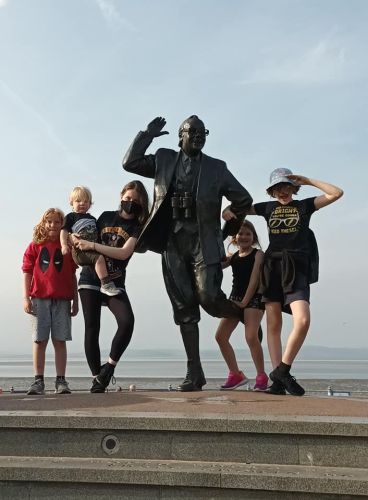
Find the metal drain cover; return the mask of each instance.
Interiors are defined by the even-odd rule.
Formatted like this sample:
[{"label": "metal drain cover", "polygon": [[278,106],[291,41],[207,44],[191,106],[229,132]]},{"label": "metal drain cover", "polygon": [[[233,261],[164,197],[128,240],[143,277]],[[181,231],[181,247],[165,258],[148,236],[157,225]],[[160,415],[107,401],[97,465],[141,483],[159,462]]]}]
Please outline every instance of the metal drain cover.
[{"label": "metal drain cover", "polygon": [[114,454],[118,452],[120,448],[120,443],[118,438],[114,435],[106,435],[102,440],[101,445],[102,449],[106,454],[110,455]]}]

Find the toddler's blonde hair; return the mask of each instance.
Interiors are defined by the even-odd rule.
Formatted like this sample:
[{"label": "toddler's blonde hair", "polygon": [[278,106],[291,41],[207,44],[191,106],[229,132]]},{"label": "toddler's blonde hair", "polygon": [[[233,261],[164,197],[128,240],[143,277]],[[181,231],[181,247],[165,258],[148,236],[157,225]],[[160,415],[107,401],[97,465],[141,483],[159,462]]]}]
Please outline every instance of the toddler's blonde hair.
[{"label": "toddler's blonde hair", "polygon": [[69,197],[70,205],[72,205],[73,201],[78,200],[83,200],[87,201],[91,206],[92,204],[92,195],[90,189],[84,186],[77,186],[72,189],[72,190]]}]

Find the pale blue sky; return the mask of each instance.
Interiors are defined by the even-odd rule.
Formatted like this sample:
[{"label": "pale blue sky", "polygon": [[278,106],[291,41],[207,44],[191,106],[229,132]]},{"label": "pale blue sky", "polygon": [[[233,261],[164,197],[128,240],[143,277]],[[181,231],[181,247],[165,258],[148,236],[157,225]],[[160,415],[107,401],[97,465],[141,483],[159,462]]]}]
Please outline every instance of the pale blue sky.
[{"label": "pale blue sky", "polygon": [[[366,105],[368,72],[367,45],[368,2],[364,0],[231,0],[137,0],[133,2],[114,0],[0,0],[0,137],[2,255],[1,270],[3,285],[0,306],[2,325],[2,351],[31,352],[29,320],[22,309],[20,268],[23,251],[31,239],[33,228],[46,208],[54,205],[68,211],[68,194],[75,184],[89,185],[95,199],[93,215],[118,207],[120,188],[133,177],[121,170],[121,157],[137,131],[158,115],[166,117],[169,135],[156,140],[150,151],[162,146],[177,148],[177,127],[186,116],[198,113],[210,131],[204,152],[227,161],[229,168],[259,202],[267,199],[265,189],[271,169],[285,165],[295,172],[334,183],[346,190],[344,199],[314,215],[311,222],[320,246],[320,282],[312,287],[312,325],[307,344],[360,347],[367,345],[366,326],[363,322],[367,274],[365,222],[368,215],[366,191],[368,150]],[[131,348],[182,347],[162,281],[158,254],[134,255],[128,269],[128,290],[136,315],[136,328]],[[214,331],[218,322],[203,313],[201,340],[202,348],[215,348]],[[81,313],[74,323],[74,338],[69,351],[83,351],[83,322]],[[114,327],[110,317],[104,314],[102,345],[107,347]],[[263,219],[254,219],[265,248],[267,236]],[[302,188],[300,198],[316,194],[316,189]],[[235,335],[235,346],[244,346],[241,329]],[[223,288],[228,293],[231,279],[227,273]],[[150,194],[153,182],[145,181]]]}]

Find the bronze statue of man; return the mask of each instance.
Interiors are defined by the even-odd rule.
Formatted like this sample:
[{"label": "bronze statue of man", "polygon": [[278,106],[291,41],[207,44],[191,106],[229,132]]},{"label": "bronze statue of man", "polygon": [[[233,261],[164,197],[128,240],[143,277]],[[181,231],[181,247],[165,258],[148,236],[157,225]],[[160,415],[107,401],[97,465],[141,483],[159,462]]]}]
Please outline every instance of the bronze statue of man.
[{"label": "bronze statue of man", "polygon": [[151,250],[162,254],[162,263],[163,275],[167,291],[172,304],[175,323],[179,325],[187,356],[187,375],[177,389],[183,391],[192,391],[201,390],[206,383],[200,360],[198,323],[200,319],[200,305],[208,314],[221,318],[226,317],[241,316],[243,311],[227,298],[221,289],[222,275],[221,262],[225,256],[221,226],[221,207],[223,195],[231,202],[230,208],[241,221],[253,202],[248,192],[228,170],[225,162],[208,156],[202,153],[208,133],[202,121],[196,115],[192,115],[183,122],[179,129],[179,151],[161,148],[154,154],[144,154],[154,138],[169,133],[162,130],[166,124],[165,118],[158,117],[151,121],[145,130],[138,133],[123,160],[123,167],[126,171],[154,179],[154,203],[148,220],[138,241],[137,252]]}]

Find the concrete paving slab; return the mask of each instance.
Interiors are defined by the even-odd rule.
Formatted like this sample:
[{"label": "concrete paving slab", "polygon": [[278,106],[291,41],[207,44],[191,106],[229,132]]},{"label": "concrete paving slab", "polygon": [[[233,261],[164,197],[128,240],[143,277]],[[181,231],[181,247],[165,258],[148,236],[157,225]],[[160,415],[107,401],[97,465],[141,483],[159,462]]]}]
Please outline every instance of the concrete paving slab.
[{"label": "concrete paving slab", "polygon": [[165,391],[139,391],[133,392],[123,391],[102,394],[76,393],[63,395],[28,396],[24,394],[1,394],[0,399],[0,415],[5,415],[10,413],[19,414],[26,412],[48,412],[48,414],[66,414],[67,412],[76,414],[109,416],[129,414],[155,414],[174,413],[178,415],[187,415],[193,417],[207,414],[263,416],[267,415],[280,416],[340,417],[357,418],[368,418],[368,399],[319,397],[311,397],[275,396],[257,392],[245,391],[208,391],[189,393],[181,393]]},{"label": "concrete paving slab", "polygon": [[44,482],[55,481],[61,483],[99,483],[198,487],[207,488],[280,491],[308,492],[325,494],[366,496],[368,492],[368,482],[366,469],[354,469],[338,467],[322,467],[286,465],[251,464],[149,460],[95,459],[67,458],[11,457],[0,457],[0,480],[29,482],[30,481]]}]

